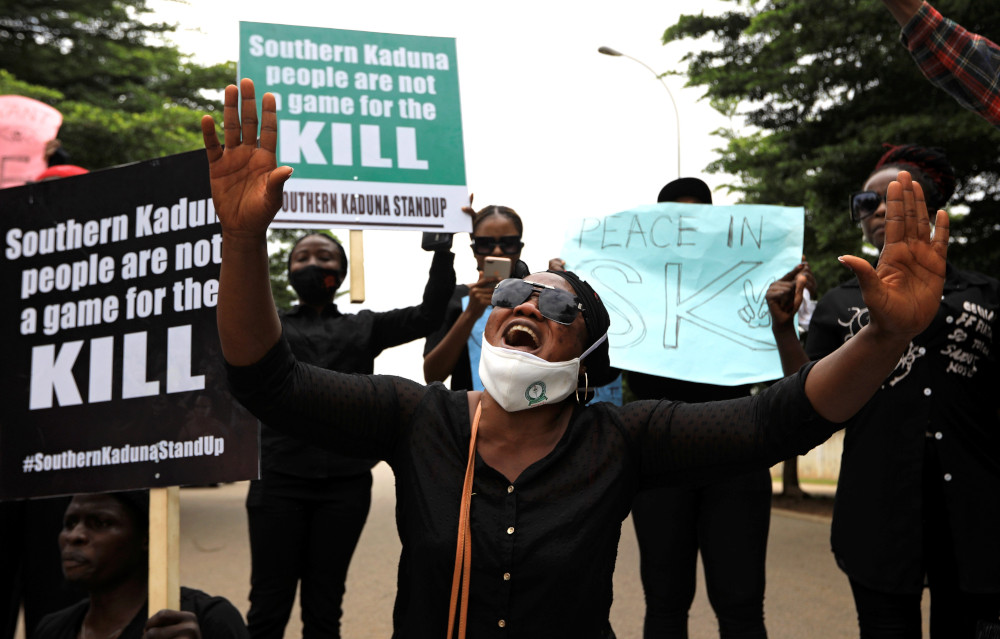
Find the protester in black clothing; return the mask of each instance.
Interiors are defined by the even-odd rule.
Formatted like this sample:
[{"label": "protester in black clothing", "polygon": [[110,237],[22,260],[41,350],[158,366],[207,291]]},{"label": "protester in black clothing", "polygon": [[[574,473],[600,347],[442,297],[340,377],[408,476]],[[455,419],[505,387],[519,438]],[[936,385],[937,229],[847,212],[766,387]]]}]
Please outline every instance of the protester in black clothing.
[{"label": "protester in black clothing", "polygon": [[[215,207],[224,231],[217,313],[222,347],[235,395],[266,422],[293,435],[352,456],[386,458],[396,474],[397,522],[402,544],[394,622],[397,637],[440,636],[449,628],[450,558],[455,556],[458,513],[462,499],[471,500],[471,533],[459,539],[470,548],[472,567],[467,593],[469,636],[539,637],[544,636],[609,637],[613,571],[621,525],[634,495],[643,484],[675,482],[763,468],[819,443],[864,405],[911,338],[925,327],[941,293],[948,232],[946,215],[938,215],[935,242],[930,242],[926,210],[914,203],[909,177],[904,171],[891,191],[892,231],[877,271],[858,257],[841,258],[861,277],[874,319],[859,335],[830,356],[751,398],[704,404],[646,401],[619,407],[605,403],[585,407],[579,391],[585,377],[598,384],[609,381],[608,312],[592,288],[571,273],[551,271],[504,281],[495,289],[483,344],[484,391],[453,392],[436,383],[426,387],[400,377],[344,375],[297,362],[288,347],[267,286],[266,228],[281,205],[283,184],[292,170],[275,164],[277,117],[274,96],[265,93],[259,146],[253,83],[242,80],[242,128],[238,111],[239,90],[232,85],[225,90],[225,150],[219,143],[212,118],[202,119]],[[477,471],[467,493],[461,486],[468,467]]]},{"label": "protester in black clothing", "polygon": [[[687,637],[688,615],[696,590],[698,552],[701,551],[707,594],[718,619],[720,637],[766,637],[763,608],[765,585],[765,562],[770,513],[771,479],[768,469],[760,469],[750,473],[696,485],[658,487],[638,492],[632,506],[632,517],[640,553],[640,572],[646,603],[644,639],[682,639]],[[748,397],[751,385],[722,386],[661,377],[630,371],[625,374],[629,390],[639,400],[664,399],[689,402],[704,402]],[[701,179],[689,177],[672,181],[661,189],[656,201],[701,204],[712,204],[711,190]]]},{"label": "protester in black clothing", "polygon": [[[372,479],[370,470],[377,460],[346,457],[280,433],[264,422],[261,434],[261,479],[252,482],[247,499],[252,568],[248,626],[252,639],[282,639],[299,583],[304,637],[340,637],[341,607],[349,565],[369,511]],[[313,233],[299,238],[289,255],[289,280],[299,297],[299,304],[281,315],[283,333],[297,359],[305,363],[344,373],[372,374],[375,357],[386,348],[423,337],[440,325],[446,302],[454,286],[453,255],[446,250],[435,253],[421,305],[389,311],[342,314],[332,299],[347,275],[348,259],[342,246],[330,236]]]},{"label": "protester in black clothing", "polygon": [[210,596],[198,590],[181,588],[181,611],[161,610],[147,620],[148,557],[148,491],[79,495],[74,497],[65,511],[63,527],[58,536],[64,574],[68,581],[81,587],[89,595],[83,601],[42,618],[35,630],[35,639],[141,639],[187,637],[191,639],[248,639],[247,631],[239,612],[224,598]]},{"label": "protester in black clothing", "polygon": [[[863,637],[921,637],[921,594],[926,584],[931,592],[930,628],[932,637],[974,637],[977,620],[996,622],[1000,613],[1000,499],[1000,421],[998,417],[1000,374],[993,335],[1000,329],[1000,283],[992,277],[955,268],[948,263],[943,294],[931,325],[913,339],[875,396],[847,428],[832,524],[832,546],[838,564],[850,578]],[[790,324],[795,312],[794,291],[787,281],[770,287],[767,296],[785,373],[794,373],[804,362],[821,357],[854,340],[870,319],[870,304],[866,304],[858,280],[852,280],[825,293],[814,311],[803,352]],[[889,148],[859,192],[851,195],[851,219],[860,223],[865,239],[881,251],[889,235],[886,217],[886,188],[900,168],[910,171],[923,188],[928,206],[943,207],[954,190],[955,178],[947,159],[937,150],[909,145]]]},{"label": "protester in black clothing", "polygon": [[528,266],[519,260],[522,247],[523,225],[520,217],[513,209],[504,206],[490,205],[482,209],[473,216],[472,243],[471,248],[477,263],[479,278],[474,284],[456,286],[446,310],[444,322],[435,332],[427,337],[424,350],[424,376],[426,382],[442,381],[451,376],[450,387],[454,390],[482,390],[478,375],[479,355],[483,330],[489,314],[491,296],[498,279],[484,276],[485,257],[491,256],[509,258],[512,263],[512,277],[523,277],[528,274]]}]

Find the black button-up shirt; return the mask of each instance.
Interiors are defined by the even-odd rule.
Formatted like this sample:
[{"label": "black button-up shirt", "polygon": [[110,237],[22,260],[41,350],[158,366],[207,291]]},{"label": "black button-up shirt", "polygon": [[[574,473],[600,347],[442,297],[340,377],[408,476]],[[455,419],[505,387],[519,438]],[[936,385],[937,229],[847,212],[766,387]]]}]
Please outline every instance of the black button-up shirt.
[{"label": "black button-up shirt", "polygon": [[[998,324],[998,280],[980,274],[958,270],[949,266],[939,311],[929,327],[914,339],[877,394],[847,426],[832,528],[832,544],[839,563],[847,574],[867,587],[885,592],[917,593],[924,584],[923,552],[923,539],[922,510],[925,448],[931,445],[942,466],[939,477],[929,477],[944,495],[962,589],[969,592],[1000,592],[1000,425],[1000,381],[994,337]],[[819,302],[812,317],[805,347],[813,360],[832,352],[868,323],[868,313],[856,279],[827,292]]]},{"label": "black button-up shirt", "polygon": [[[472,558],[468,632],[470,637],[608,637],[612,580],[621,528],[636,492],[644,486],[739,473],[768,466],[813,447],[839,428],[816,415],[803,392],[807,366],[800,374],[781,381],[757,396],[705,405],[646,400],[619,407],[604,403],[576,408],[564,435],[549,455],[529,466],[513,483],[477,457],[471,510]],[[234,393],[257,417],[288,434],[354,457],[386,459],[396,475],[397,525],[402,544],[394,618],[395,637],[442,637],[446,632],[460,500],[471,430],[467,393],[451,391],[438,382],[427,387],[399,377],[343,375],[297,363],[282,340],[258,364],[228,370]]]}]

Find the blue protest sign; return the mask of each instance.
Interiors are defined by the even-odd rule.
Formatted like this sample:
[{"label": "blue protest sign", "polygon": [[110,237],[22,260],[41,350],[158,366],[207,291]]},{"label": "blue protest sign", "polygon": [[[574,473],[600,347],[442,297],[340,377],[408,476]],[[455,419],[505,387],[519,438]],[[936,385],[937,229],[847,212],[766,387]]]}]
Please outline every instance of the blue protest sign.
[{"label": "blue protest sign", "polygon": [[765,295],[768,286],[801,262],[804,215],[803,208],[756,205],[715,206],[698,204],[658,203],[602,217],[586,217],[568,231],[562,254],[569,268],[592,284],[605,301],[612,318],[610,337],[612,364],[619,368],[702,383],[733,385],[773,380],[783,376],[772,333]]}]

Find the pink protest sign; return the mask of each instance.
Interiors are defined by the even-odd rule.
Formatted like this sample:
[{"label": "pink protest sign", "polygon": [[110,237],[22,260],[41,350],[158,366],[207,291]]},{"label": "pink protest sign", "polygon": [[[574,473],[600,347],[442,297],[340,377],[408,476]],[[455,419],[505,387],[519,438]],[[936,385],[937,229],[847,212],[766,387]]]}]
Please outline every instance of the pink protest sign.
[{"label": "pink protest sign", "polygon": [[2,95],[0,99],[0,188],[16,186],[35,179],[47,166],[44,154],[46,142],[55,138],[62,121],[62,115],[58,110],[37,100],[18,95]]}]

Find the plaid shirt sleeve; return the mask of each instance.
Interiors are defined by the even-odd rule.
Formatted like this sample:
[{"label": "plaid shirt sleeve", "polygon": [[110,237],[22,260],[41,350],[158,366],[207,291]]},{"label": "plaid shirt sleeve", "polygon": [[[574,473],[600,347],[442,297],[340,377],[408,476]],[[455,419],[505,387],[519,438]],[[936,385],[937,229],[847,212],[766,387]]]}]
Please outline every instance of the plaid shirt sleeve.
[{"label": "plaid shirt sleeve", "polygon": [[1000,127],[1000,47],[988,39],[968,31],[954,22],[944,17],[925,1],[902,31],[901,39],[924,74],[932,83],[948,92],[963,106],[978,113],[995,126]]}]

